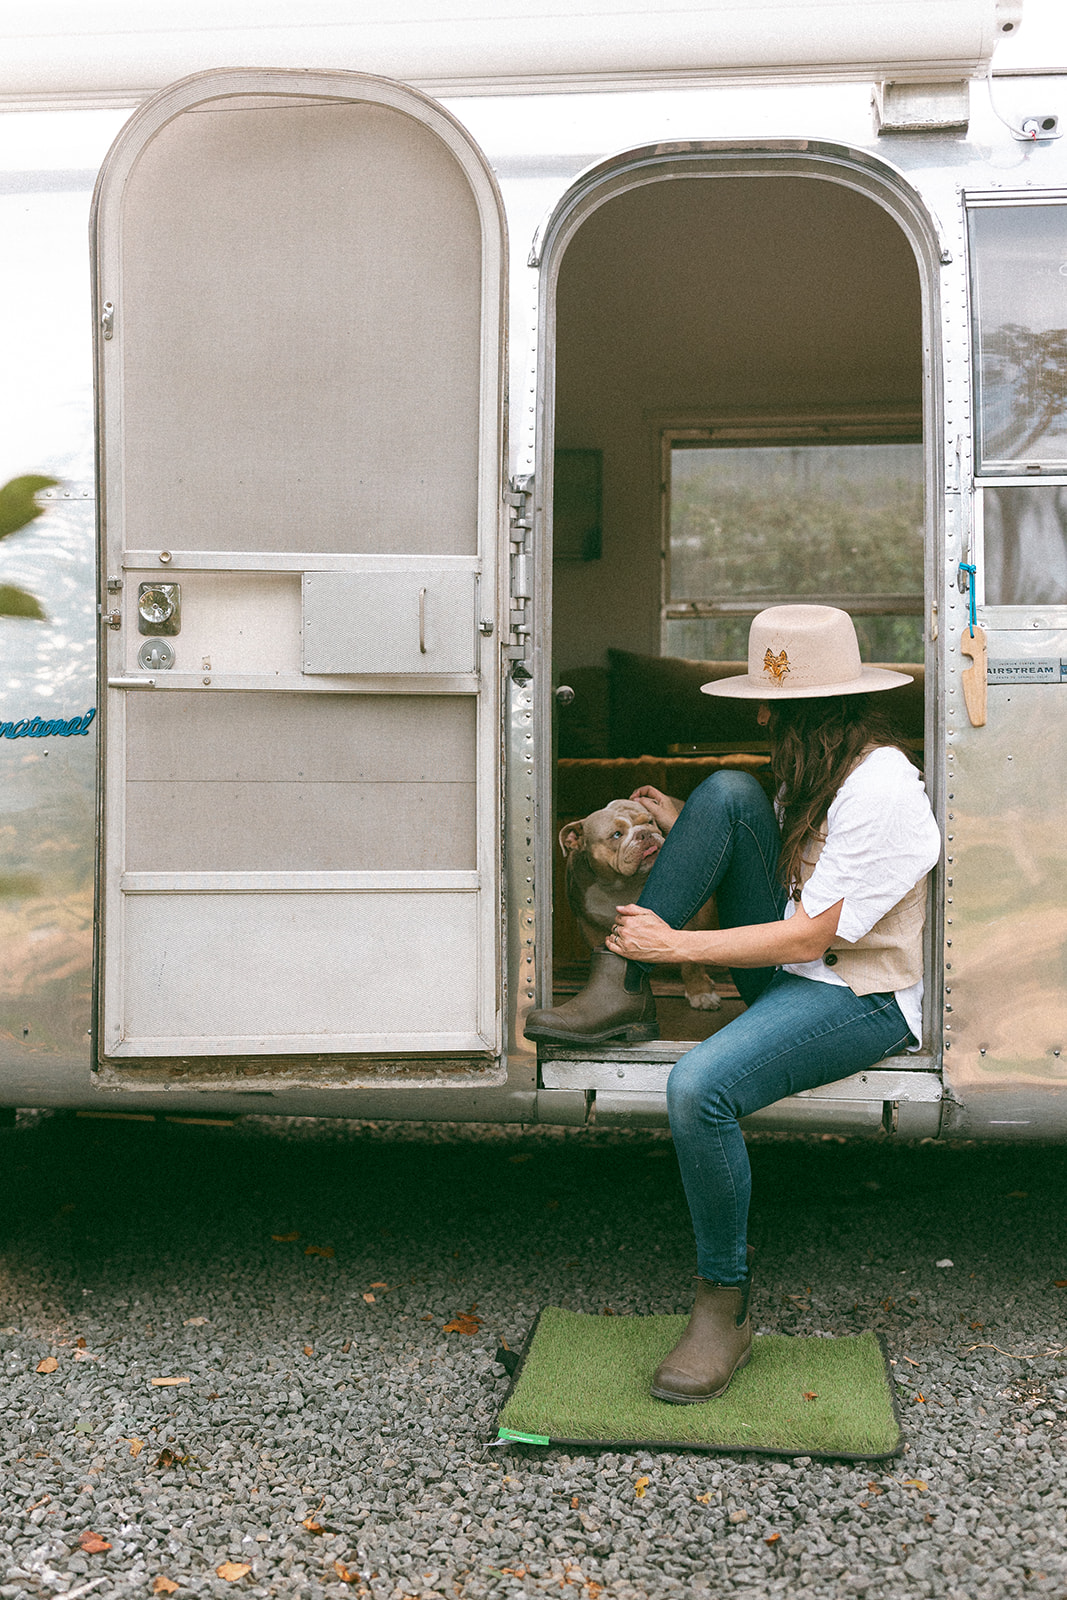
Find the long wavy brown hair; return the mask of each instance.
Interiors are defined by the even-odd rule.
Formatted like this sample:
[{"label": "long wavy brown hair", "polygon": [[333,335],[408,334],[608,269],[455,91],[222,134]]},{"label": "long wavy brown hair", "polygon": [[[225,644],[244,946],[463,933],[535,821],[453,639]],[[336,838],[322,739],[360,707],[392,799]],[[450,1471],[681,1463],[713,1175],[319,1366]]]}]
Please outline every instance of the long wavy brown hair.
[{"label": "long wavy brown hair", "polygon": [[806,840],[823,826],[830,804],[864,747],[872,745],[901,747],[894,717],[883,707],[879,693],[791,700],[772,704],[769,730],[771,741],[771,769],[779,803],[782,841],[779,862],[780,877],[792,898],[799,900],[801,863]]}]

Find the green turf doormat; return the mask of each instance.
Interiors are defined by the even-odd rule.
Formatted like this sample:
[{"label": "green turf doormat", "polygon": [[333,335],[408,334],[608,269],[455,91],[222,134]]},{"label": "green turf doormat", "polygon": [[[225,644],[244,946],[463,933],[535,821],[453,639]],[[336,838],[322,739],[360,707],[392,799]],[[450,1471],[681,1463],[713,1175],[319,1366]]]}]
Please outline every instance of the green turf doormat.
[{"label": "green turf doormat", "polygon": [[551,1306],[541,1310],[527,1340],[499,1417],[499,1439],[534,1443],[623,1449],[644,1446],[878,1461],[899,1454],[904,1446],[885,1346],[873,1332],[838,1338],[767,1335],[755,1338],[752,1358],[722,1397],[697,1405],[676,1405],[652,1399],[648,1391],[652,1373],[687,1325],[685,1316],[600,1316],[575,1313]]}]

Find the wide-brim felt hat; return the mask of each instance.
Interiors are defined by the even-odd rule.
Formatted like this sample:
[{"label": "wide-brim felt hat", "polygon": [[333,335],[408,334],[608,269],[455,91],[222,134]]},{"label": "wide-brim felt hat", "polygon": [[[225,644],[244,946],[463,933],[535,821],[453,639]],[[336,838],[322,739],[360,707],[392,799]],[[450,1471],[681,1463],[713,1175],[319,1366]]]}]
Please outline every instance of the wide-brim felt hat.
[{"label": "wide-brim felt hat", "polygon": [[750,625],[747,673],[702,684],[702,693],[719,697],[752,698],[769,701],[869,693],[887,690],[913,681],[910,674],[862,664],[853,620],[842,609],[821,605],[792,604],[772,607],[757,614]]}]

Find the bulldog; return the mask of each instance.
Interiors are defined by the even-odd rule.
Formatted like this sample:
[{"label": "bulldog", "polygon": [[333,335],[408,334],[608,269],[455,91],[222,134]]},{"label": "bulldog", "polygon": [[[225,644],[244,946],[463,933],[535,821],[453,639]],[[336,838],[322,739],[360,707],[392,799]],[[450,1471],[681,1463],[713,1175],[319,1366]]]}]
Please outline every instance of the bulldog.
[{"label": "bulldog", "polygon": [[[639,801],[622,799],[560,829],[559,842],[566,861],[566,889],[568,901],[591,948],[599,947],[613,924],[618,906],[636,900],[665,839],[649,810]],[[718,1009],[722,1003],[704,966],[684,962],[680,969],[688,1004],[695,1009]],[[687,925],[691,928],[710,927],[710,905],[703,907]]]}]

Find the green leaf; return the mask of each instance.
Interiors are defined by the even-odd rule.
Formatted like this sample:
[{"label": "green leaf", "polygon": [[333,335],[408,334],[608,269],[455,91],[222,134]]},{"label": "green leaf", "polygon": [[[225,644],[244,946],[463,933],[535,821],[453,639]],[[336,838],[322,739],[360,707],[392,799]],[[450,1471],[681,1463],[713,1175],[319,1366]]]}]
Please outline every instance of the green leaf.
[{"label": "green leaf", "polygon": [[57,480],[42,475],[24,475],[11,480],[0,489],[0,539],[6,538],[42,515],[46,508],[37,503],[36,496],[39,492],[57,485]]},{"label": "green leaf", "polygon": [[0,616],[22,617],[34,620],[47,621],[47,616],[38,600],[27,592],[14,586],[0,584]]}]

